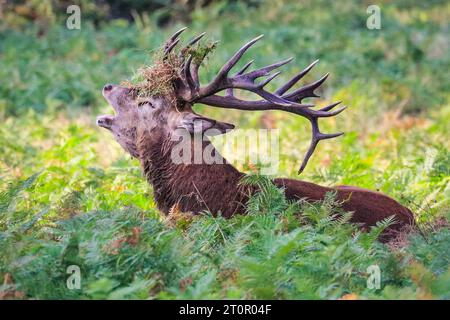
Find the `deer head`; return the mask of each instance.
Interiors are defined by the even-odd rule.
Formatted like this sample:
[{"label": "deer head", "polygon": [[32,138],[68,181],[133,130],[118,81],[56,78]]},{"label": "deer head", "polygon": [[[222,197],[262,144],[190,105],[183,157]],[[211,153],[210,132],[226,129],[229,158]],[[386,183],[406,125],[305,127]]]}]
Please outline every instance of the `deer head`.
[{"label": "deer head", "polygon": [[[231,70],[247,50],[263,37],[257,37],[244,45],[225,63],[211,82],[205,86],[200,86],[198,71],[206,55],[194,57],[190,49],[203,37],[204,33],[196,37],[175,55],[174,49],[180,41],[179,35],[187,28],[183,28],[174,34],[165,44],[161,63],[163,67],[167,67],[172,75],[169,79],[151,79],[156,82],[163,81],[168,82],[170,90],[153,94],[142,95],[139,88],[125,87],[108,84],[103,89],[103,95],[115,111],[116,115],[105,115],[97,118],[97,124],[111,131],[121,146],[134,157],[139,157],[137,150],[137,140],[140,133],[147,132],[157,142],[161,137],[170,136],[176,129],[184,129],[192,133],[203,132],[212,128],[216,134],[223,133],[235,127],[231,124],[224,123],[198,115],[192,109],[193,104],[200,103],[214,107],[235,109],[248,111],[267,110],[280,110],[304,117],[310,121],[312,128],[312,135],[310,144],[299,170],[299,174],[304,170],[319,141],[339,136],[344,133],[326,134],[321,132],[318,123],[319,118],[332,117],[343,111],[345,107],[333,110],[340,102],[329,105],[320,109],[314,109],[312,104],[302,104],[302,99],[319,96],[314,92],[326,79],[328,74],[315,82],[293,90],[289,90],[307,74],[318,61],[312,63],[279,88],[273,92],[266,91],[265,86],[281,72],[270,73],[293,60],[288,59],[251,71],[247,71],[253,61],[248,62],[243,68],[234,75],[230,75]],[[234,95],[234,89],[249,91],[259,96],[260,100],[243,100]],[[259,83],[255,81],[262,77],[267,77]],[[219,95],[223,91],[226,95]]]},{"label": "deer head", "polygon": [[117,85],[108,84],[104,86],[102,93],[104,97],[115,110],[116,115],[105,115],[97,117],[97,125],[111,131],[118,142],[124,149],[134,157],[139,158],[137,144],[137,140],[141,133],[147,132],[149,137],[155,142],[159,141],[164,137],[169,137],[179,129],[184,129],[191,133],[211,133],[218,134],[223,133],[234,128],[232,124],[221,122],[201,116],[195,113],[189,105],[185,105],[181,108],[163,96],[158,96],[142,98],[137,97],[135,90]]}]

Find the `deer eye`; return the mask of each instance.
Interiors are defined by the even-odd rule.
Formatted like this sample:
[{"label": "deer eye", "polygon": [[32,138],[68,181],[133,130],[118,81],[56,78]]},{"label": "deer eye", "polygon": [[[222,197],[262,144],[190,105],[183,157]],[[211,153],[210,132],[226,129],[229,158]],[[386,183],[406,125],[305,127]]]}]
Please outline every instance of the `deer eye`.
[{"label": "deer eye", "polygon": [[153,108],[154,108],[153,104],[149,101],[142,101],[138,103],[138,106],[141,107],[145,105],[147,105]]}]

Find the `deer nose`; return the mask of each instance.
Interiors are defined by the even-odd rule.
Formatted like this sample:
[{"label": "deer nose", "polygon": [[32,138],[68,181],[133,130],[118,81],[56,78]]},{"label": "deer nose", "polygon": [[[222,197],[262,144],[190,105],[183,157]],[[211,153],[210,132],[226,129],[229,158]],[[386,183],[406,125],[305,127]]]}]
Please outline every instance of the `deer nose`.
[{"label": "deer nose", "polygon": [[109,129],[110,129],[113,123],[114,117],[109,115],[105,115],[97,117],[96,122],[97,125],[104,128]]},{"label": "deer nose", "polygon": [[113,89],[113,85],[112,84],[109,84],[105,85],[103,89],[105,92],[110,91]]}]

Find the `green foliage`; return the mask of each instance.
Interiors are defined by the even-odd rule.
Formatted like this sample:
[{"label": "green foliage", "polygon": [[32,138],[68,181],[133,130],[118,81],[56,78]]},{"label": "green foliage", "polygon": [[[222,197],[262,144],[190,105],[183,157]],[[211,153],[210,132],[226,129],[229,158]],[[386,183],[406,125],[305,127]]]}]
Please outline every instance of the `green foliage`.
[{"label": "green foliage", "polygon": [[[138,162],[127,157],[107,132],[95,126],[95,115],[111,111],[99,92],[104,84],[129,77],[138,67],[149,63],[148,58],[179,25],[162,30],[157,27],[161,13],[135,16],[135,24],[120,19],[96,24],[83,20],[82,30],[66,30],[60,16],[49,19],[45,28],[40,24],[13,23],[10,16],[0,23],[0,181],[0,283],[10,275],[14,281],[0,285],[0,293],[16,291],[28,298],[45,299],[180,299],[217,298],[332,299],[341,298],[380,299],[450,299],[449,243],[450,194],[449,135],[450,107],[448,96],[450,82],[444,71],[449,69],[449,56],[445,50],[448,39],[448,3],[438,1],[420,4],[382,2],[382,30],[369,30],[365,27],[366,7],[357,2],[283,1],[250,8],[238,2],[228,1],[194,9],[189,18],[193,21],[183,40],[204,31],[220,42],[201,72],[202,83],[210,80],[230,55],[247,40],[264,32],[265,38],[243,58],[242,65],[254,56],[257,68],[291,55],[296,58],[274,82],[274,88],[317,58],[322,59],[304,82],[312,81],[326,71],[332,74],[316,102],[321,106],[341,99],[351,107],[338,118],[320,121],[324,132],[346,131],[345,137],[319,144],[301,179],[327,185],[355,185],[384,192],[412,209],[421,230],[389,245],[380,244],[375,238],[391,222],[387,219],[365,234],[347,222],[352,213],[343,212],[331,192],[321,203],[289,202],[268,178],[253,173],[242,182],[257,185],[260,191],[250,199],[246,214],[230,219],[214,218],[210,212],[194,218],[174,215],[175,223],[160,216],[153,201],[151,190],[141,175]],[[199,113],[247,128],[259,128],[268,116],[280,131],[280,158],[279,175],[294,177],[308,142],[309,129],[303,119],[282,113],[265,114],[225,111],[197,106]],[[67,289],[68,265],[78,265],[81,270],[81,289]],[[381,271],[381,289],[367,288],[368,268],[377,264]],[[39,12],[51,14],[48,1],[43,1]]]},{"label": "green foliage", "polygon": [[267,177],[258,174],[254,175],[249,175],[244,178],[241,183],[243,184],[256,186],[260,192],[254,196],[248,201],[247,208],[247,213],[256,215],[257,214],[276,214],[285,210],[286,210],[289,205],[284,196],[283,190],[275,187],[271,181]]},{"label": "green foliage", "polygon": [[217,42],[214,42],[210,41],[205,44],[201,42],[199,42],[193,46],[189,47],[187,50],[186,55],[192,55],[193,63],[200,65],[204,62],[207,57],[208,59],[209,54],[213,52],[217,47]]},{"label": "green foliage", "polygon": [[[262,200],[271,209],[263,213],[250,208],[248,214],[230,220],[206,214],[182,229],[167,225],[151,212],[133,208],[105,211],[92,211],[69,219],[53,221],[42,219],[39,224],[29,222],[36,217],[31,216],[0,232],[0,255],[4,258],[0,264],[0,274],[12,273],[18,290],[26,292],[27,296],[42,299],[80,298],[111,299],[185,298],[190,299],[206,298],[307,299],[334,299],[350,293],[355,294],[360,298],[395,297],[392,292],[399,292],[409,298],[421,298],[425,294],[435,298],[448,298],[448,243],[450,235],[448,229],[430,233],[426,242],[419,233],[411,235],[411,245],[406,249],[390,250],[376,241],[376,236],[388,225],[384,222],[365,235],[348,222],[349,215],[336,219],[336,213],[341,213],[332,193],[323,202],[312,205],[302,201],[295,203],[295,211],[275,186],[265,178],[248,177],[249,181],[262,183],[265,187],[251,199],[251,204]],[[378,264],[382,271],[383,287],[376,292],[367,288],[367,267]],[[83,282],[80,290],[66,288],[66,268],[71,265],[79,265]],[[37,182],[30,179],[21,184],[22,192],[31,189]],[[6,193],[17,192],[14,186],[10,186]],[[408,261],[414,261],[413,266],[407,266]]]}]

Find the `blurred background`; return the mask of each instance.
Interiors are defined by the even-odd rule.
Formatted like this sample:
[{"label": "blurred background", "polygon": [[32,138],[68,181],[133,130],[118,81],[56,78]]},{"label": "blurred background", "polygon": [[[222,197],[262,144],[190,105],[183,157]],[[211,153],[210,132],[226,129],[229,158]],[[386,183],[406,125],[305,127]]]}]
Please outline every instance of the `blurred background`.
[{"label": "blurred background", "polygon": [[[244,43],[262,33],[266,36],[247,53],[237,68],[251,59],[255,59],[254,66],[261,66],[290,57],[295,58],[270,85],[275,88],[315,60],[321,60],[301,83],[309,83],[329,72],[330,76],[319,90],[320,98],[308,101],[321,106],[340,100],[349,108],[337,117],[320,120],[324,132],[345,131],[345,136],[321,143],[300,178],[326,185],[355,185],[385,192],[413,210],[419,222],[425,223],[449,216],[450,194],[450,39],[449,34],[450,2],[445,0],[415,1],[330,1],[288,0],[272,1],[152,0],[102,1],[0,0],[0,189],[3,193],[2,216],[0,229],[6,230],[13,219],[26,220],[45,211],[46,220],[55,221],[93,210],[111,210],[132,206],[148,212],[156,212],[149,187],[141,176],[138,162],[125,155],[109,133],[95,126],[97,114],[112,112],[100,92],[105,83],[118,83],[132,77],[137,68],[151,63],[151,56],[172,33],[184,26],[190,27],[182,36],[185,41],[206,30],[208,40],[220,40],[219,44],[202,69],[200,80],[204,83],[213,77],[225,61]],[[197,106],[199,113],[236,124],[240,128],[278,128],[281,132],[281,142],[279,176],[297,177],[297,170],[309,143],[310,125],[305,119],[279,112],[256,112],[226,111]],[[80,28],[71,30],[66,23],[71,14],[65,10],[73,3],[81,8]],[[369,5],[379,6],[380,29],[368,28]],[[237,166],[248,173],[248,164],[243,163]]]},{"label": "blurred background", "polygon": [[[345,137],[321,143],[304,174],[309,178],[330,183],[357,184],[396,193],[397,179],[412,179],[403,177],[403,170],[425,160],[429,148],[429,157],[448,160],[448,120],[450,80],[447,73],[450,65],[449,42],[449,24],[450,6],[448,1],[428,1],[422,4],[411,1],[378,1],[380,29],[369,29],[367,22],[372,12],[368,12],[370,1],[205,1],[33,1],[0,1],[0,116],[3,121],[1,142],[3,181],[41,169],[44,163],[35,162],[46,152],[55,151],[55,156],[64,157],[68,153],[56,151],[66,139],[72,139],[81,149],[69,148],[80,157],[85,156],[89,146],[99,138],[102,146],[90,164],[107,163],[123,158],[115,142],[108,140],[109,134],[92,126],[98,112],[111,112],[100,92],[105,83],[118,83],[133,76],[138,67],[151,63],[151,56],[169,35],[184,25],[190,28],[183,36],[185,40],[206,30],[208,40],[219,40],[220,44],[201,72],[201,79],[204,83],[212,77],[231,54],[247,41],[260,34],[266,35],[242,60],[241,65],[253,57],[257,67],[290,57],[296,60],[281,69],[282,73],[272,84],[273,89],[316,59],[321,61],[306,78],[303,84],[316,80],[328,71],[332,75],[319,90],[321,98],[314,101],[318,106],[340,100],[350,108],[337,117],[321,120],[324,131],[346,131]],[[289,114],[211,110],[200,106],[198,111],[235,123],[241,128],[279,128],[282,132],[282,142],[280,175],[294,175],[309,141],[310,128],[307,121]],[[70,4],[78,4],[81,10],[80,29],[69,30],[66,23],[72,12],[66,13]],[[411,184],[405,194],[428,193],[428,188]],[[391,167],[399,169],[399,178],[385,170]]]}]

